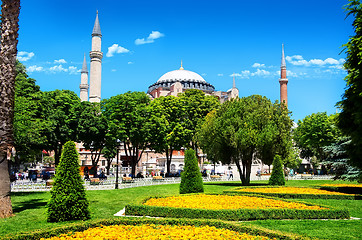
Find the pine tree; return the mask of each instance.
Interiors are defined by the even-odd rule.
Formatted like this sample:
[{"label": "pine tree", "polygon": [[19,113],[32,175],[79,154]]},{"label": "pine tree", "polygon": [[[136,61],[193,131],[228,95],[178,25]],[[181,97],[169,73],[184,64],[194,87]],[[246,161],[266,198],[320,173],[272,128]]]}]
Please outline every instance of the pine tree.
[{"label": "pine tree", "polygon": [[90,213],[88,209],[89,202],[87,201],[82,179],[80,173],[79,156],[74,142],[68,141],[64,146],[59,164],[56,169],[55,181],[51,193],[51,198],[47,205],[48,209],[48,222],[57,222],[73,220],[85,220],[90,218]]},{"label": "pine tree", "polygon": [[277,154],[274,158],[273,164],[273,168],[271,176],[269,180],[269,185],[285,185],[285,180],[284,176],[283,165],[281,159],[282,158],[278,155]]},{"label": "pine tree", "polygon": [[185,161],[184,159],[185,164],[184,171],[181,176],[180,193],[180,194],[204,192],[204,190],[202,178],[200,170],[198,166],[198,162],[194,150],[190,149],[185,151]]}]

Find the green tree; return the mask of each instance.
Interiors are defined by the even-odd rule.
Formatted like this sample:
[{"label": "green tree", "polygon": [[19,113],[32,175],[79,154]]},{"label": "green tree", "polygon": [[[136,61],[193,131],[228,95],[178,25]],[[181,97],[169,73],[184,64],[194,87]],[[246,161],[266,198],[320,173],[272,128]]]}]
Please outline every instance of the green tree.
[{"label": "green tree", "polygon": [[114,137],[113,137],[111,133],[107,132],[106,137],[105,145],[103,149],[102,150],[102,154],[104,158],[105,158],[107,162],[106,171],[107,175],[111,174],[110,173],[110,168],[114,158],[116,156],[117,152],[117,148],[119,144],[117,143],[117,139]]},{"label": "green tree", "polygon": [[334,179],[340,179],[353,181],[354,180],[358,180],[361,175],[361,170],[349,164],[349,158],[346,150],[348,146],[351,142],[350,137],[340,137],[337,141],[328,146],[324,147],[324,150],[327,155],[326,159],[321,163],[328,168],[332,170],[334,174]]},{"label": "green tree", "polygon": [[277,154],[274,158],[273,164],[273,168],[269,181],[269,185],[285,185],[285,179],[284,174],[282,161],[280,156],[278,155]]},{"label": "green tree", "polygon": [[359,0],[350,0],[348,4],[346,5],[347,17],[351,15],[354,17],[353,26],[356,34],[350,38],[347,44],[344,45],[347,56],[343,67],[347,70],[348,74],[345,79],[347,86],[341,102],[338,103],[342,110],[338,118],[338,124],[343,133],[351,137],[351,142],[346,149],[350,159],[350,164],[362,169],[362,113],[362,70],[361,72],[362,64],[362,54],[361,56],[362,43],[361,39],[362,35],[362,5]]},{"label": "green tree", "polygon": [[181,148],[187,144],[187,137],[189,132],[186,128],[185,123],[185,110],[183,106],[180,98],[172,96],[163,97],[157,98],[150,103],[149,107],[150,115],[149,128],[151,132],[152,137],[150,140],[150,147],[159,153],[166,153],[166,166],[167,164],[166,172],[167,172],[166,176],[170,175],[171,167],[172,155],[174,150],[181,150]]},{"label": "green tree", "polygon": [[200,170],[198,166],[198,162],[195,153],[195,151],[191,149],[185,151],[185,163],[184,170],[181,175],[180,192],[180,194],[193,193],[197,193],[204,192],[204,190],[202,178]]},{"label": "green tree", "polygon": [[106,142],[106,135],[108,131],[108,124],[107,120],[101,111],[100,103],[91,103],[86,101],[80,102],[80,109],[77,111],[81,113],[78,116],[78,138],[82,143],[85,149],[91,151],[91,159],[93,167],[97,167],[102,151],[105,146]]},{"label": "green tree", "polygon": [[214,96],[205,95],[205,93],[200,90],[194,89],[190,89],[179,95],[181,99],[185,112],[186,116],[185,121],[185,125],[188,131],[188,136],[187,140],[189,144],[188,145],[197,152],[198,146],[196,134],[198,125],[202,123],[207,114],[213,110],[219,108],[220,104],[217,98]]},{"label": "green tree", "polygon": [[294,131],[294,140],[301,151],[301,157],[310,159],[314,158],[314,164],[318,164],[321,160],[322,161],[326,159],[326,154],[324,150],[324,147],[329,145],[336,141],[336,140],[341,134],[339,130],[336,125],[336,115],[332,115],[328,116],[326,112],[320,112],[318,113],[314,113],[305,117],[303,120],[298,120],[298,127]]},{"label": "green tree", "polygon": [[45,120],[43,120],[43,114],[41,111],[41,107],[42,93],[39,86],[36,83],[34,79],[28,77],[25,66],[17,61],[16,66],[17,72],[15,88],[14,118],[14,143],[17,153],[15,159],[17,163],[24,162],[34,161],[38,155],[39,156],[41,151],[46,145],[46,138],[44,134],[47,125]]},{"label": "green tree", "polygon": [[55,153],[55,164],[58,165],[63,145],[68,141],[77,141],[78,117],[79,113],[77,110],[80,103],[80,99],[74,92],[67,90],[56,90],[54,91],[44,92],[42,102],[42,109],[44,120],[46,120],[47,124],[45,135],[47,139],[47,150],[53,150]]},{"label": "green tree", "polygon": [[[210,113],[203,124],[199,129],[199,134],[200,144],[202,148],[207,155],[226,164],[235,163],[239,171],[241,180],[243,185],[248,185],[250,181],[251,166],[257,155],[265,160],[267,158],[273,157],[278,154],[288,157],[290,152],[289,148],[291,140],[290,134],[292,123],[290,119],[288,110],[277,103],[273,104],[265,97],[255,95],[244,98],[231,100],[225,103],[214,113]],[[271,151],[265,152],[269,148],[275,148]]]},{"label": "green tree", "polygon": [[110,134],[112,134],[114,138],[120,140],[124,146],[127,159],[131,159],[132,176],[135,176],[137,164],[141,158],[144,151],[149,145],[150,132],[148,128],[149,115],[148,108],[150,101],[149,97],[143,92],[128,92],[126,93],[111,97],[110,99],[104,100],[102,104],[103,112],[109,123]]},{"label": "green tree", "polygon": [[0,218],[10,217],[12,214],[12,208],[10,196],[11,187],[10,186],[10,180],[8,168],[8,160],[14,144],[13,129],[14,103],[14,94],[16,71],[16,61],[19,24],[18,26],[20,7],[20,0],[2,0],[1,11],[1,27],[0,60],[0,140]]},{"label": "green tree", "polygon": [[86,196],[82,178],[80,174],[79,155],[76,149],[75,142],[70,141],[65,143],[60,162],[56,169],[55,181],[51,190],[51,198],[48,203],[47,208],[47,218],[49,222],[58,222],[74,220],[85,220],[90,218],[90,213],[88,208],[89,204]]}]

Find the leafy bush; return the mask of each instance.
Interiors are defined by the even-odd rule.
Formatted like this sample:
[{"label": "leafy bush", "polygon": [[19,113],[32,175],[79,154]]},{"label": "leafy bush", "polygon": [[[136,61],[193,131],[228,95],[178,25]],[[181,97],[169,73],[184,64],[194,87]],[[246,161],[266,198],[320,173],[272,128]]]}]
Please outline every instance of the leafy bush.
[{"label": "leafy bush", "polygon": [[48,211],[48,216],[47,218],[49,222],[57,222],[73,220],[85,220],[90,218],[90,213],[88,209],[89,202],[87,201],[82,179],[80,174],[79,157],[74,142],[70,141],[64,145],[61,157],[60,162],[56,169],[55,181],[51,190],[51,198],[47,205]]},{"label": "leafy bush", "polygon": [[283,167],[281,159],[282,158],[278,155],[277,154],[274,158],[273,164],[273,168],[269,182],[270,185],[285,185],[285,180],[284,176]]},{"label": "leafy bush", "polygon": [[185,153],[185,164],[184,171],[181,175],[180,192],[180,194],[193,193],[197,193],[204,192],[204,190],[202,178],[200,170],[198,166],[198,162],[194,150],[186,150]]}]

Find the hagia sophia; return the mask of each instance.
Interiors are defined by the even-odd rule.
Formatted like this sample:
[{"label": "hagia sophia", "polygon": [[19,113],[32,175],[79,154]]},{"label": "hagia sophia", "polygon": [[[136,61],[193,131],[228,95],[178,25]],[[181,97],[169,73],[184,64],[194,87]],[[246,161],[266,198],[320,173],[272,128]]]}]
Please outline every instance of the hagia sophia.
[{"label": "hagia sophia", "polygon": [[[236,88],[234,76],[232,88],[226,91],[215,91],[215,87],[209,83],[201,76],[193,71],[185,70],[182,61],[179,69],[170,71],[164,74],[153,84],[148,87],[147,93],[151,100],[163,96],[176,96],[180,93],[184,92],[189,89],[198,89],[202,91],[206,94],[215,96],[219,99],[220,103],[239,97],[239,90]],[[97,13],[92,33],[92,42],[90,54],[90,74],[88,71],[85,54],[81,72],[80,95],[81,101],[97,102],[101,102],[101,82],[102,60],[103,54],[101,50],[101,43],[102,35],[98,15],[98,11]],[[147,149],[138,165],[138,171],[143,172],[150,169],[158,171],[165,171],[165,166],[166,158],[163,154],[158,154],[151,150]],[[286,65],[284,53],[284,46],[282,46],[281,77],[279,80],[280,86],[280,102],[283,102],[287,107],[287,88],[288,80],[286,74]],[[171,166],[171,171],[178,171],[183,169],[183,151],[174,151]],[[91,161],[90,157],[91,153],[83,148],[82,144],[78,143],[78,148],[82,166],[91,166]],[[123,149],[121,150],[119,158],[122,162],[122,168],[121,172],[125,172],[129,171],[129,164]],[[105,168],[106,161],[102,157],[98,167],[101,169]],[[206,156],[201,154],[200,157],[206,160]],[[255,165],[254,169],[260,165]],[[88,83],[89,76],[89,85]]]}]

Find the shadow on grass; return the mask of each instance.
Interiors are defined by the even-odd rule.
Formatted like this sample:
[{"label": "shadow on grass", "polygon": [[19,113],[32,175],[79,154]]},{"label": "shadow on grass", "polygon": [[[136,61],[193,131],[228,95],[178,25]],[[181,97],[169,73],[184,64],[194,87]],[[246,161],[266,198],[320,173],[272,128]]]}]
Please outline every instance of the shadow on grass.
[{"label": "shadow on grass", "polygon": [[18,213],[28,209],[32,209],[43,208],[47,203],[48,202],[43,199],[33,199],[26,201],[19,204],[16,204],[16,206],[13,206],[13,211],[14,213]]},{"label": "shadow on grass", "polygon": [[[241,182],[206,182],[208,183],[204,183],[204,185],[209,185],[226,186],[244,186],[246,185],[242,185]],[[252,183],[249,185],[246,186],[267,186],[270,184],[264,183]]]}]

